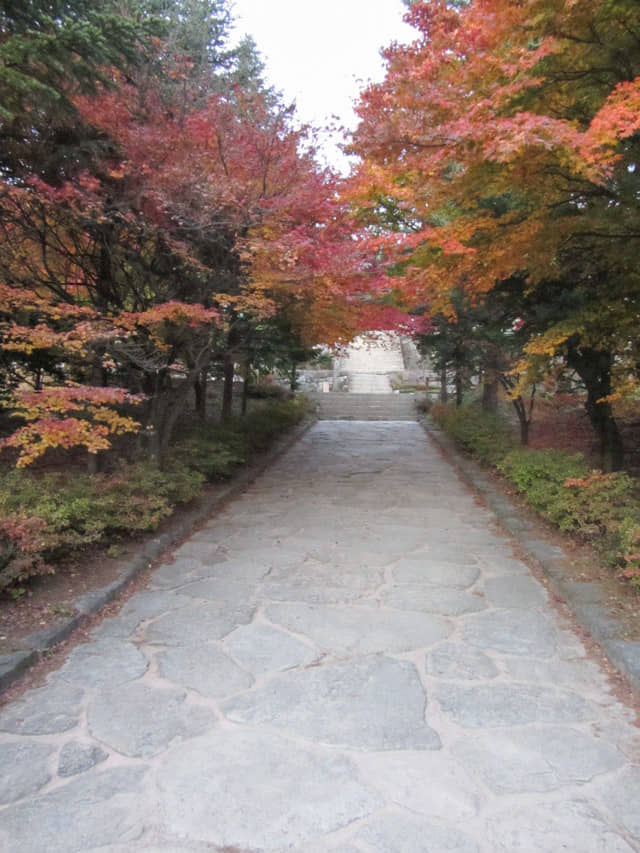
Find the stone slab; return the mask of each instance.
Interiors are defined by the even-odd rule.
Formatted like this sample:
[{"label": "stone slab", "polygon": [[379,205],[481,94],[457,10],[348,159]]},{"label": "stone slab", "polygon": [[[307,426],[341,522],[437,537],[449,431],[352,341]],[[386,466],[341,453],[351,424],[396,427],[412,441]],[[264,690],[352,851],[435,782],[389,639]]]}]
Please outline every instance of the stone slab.
[{"label": "stone slab", "polygon": [[380,594],[380,599],[386,606],[402,610],[412,610],[437,614],[444,616],[458,616],[468,613],[479,612],[486,609],[487,605],[483,595],[454,588],[420,585],[416,584],[401,584],[385,588]]},{"label": "stone slab", "polygon": [[480,568],[473,562],[465,563],[463,558],[460,562],[454,562],[450,549],[444,559],[427,554],[400,559],[392,565],[393,576],[396,583],[424,584],[464,589],[471,587],[477,580],[480,574]]},{"label": "stone slab", "polygon": [[12,803],[38,791],[51,779],[52,774],[48,766],[50,757],[54,750],[52,746],[42,743],[26,740],[22,742],[12,742],[0,744],[0,766],[2,770],[0,777],[0,804]]},{"label": "stone slab", "polygon": [[134,619],[140,622],[156,618],[168,612],[173,612],[185,606],[192,604],[192,600],[188,597],[171,590],[161,590],[145,589],[135,594],[126,602],[121,611],[121,617],[128,619]]},{"label": "stone slab", "polygon": [[249,688],[253,682],[253,678],[235,663],[214,644],[193,646],[179,646],[157,654],[156,659],[159,673],[162,678],[175,684],[192,689],[204,696],[216,699],[222,699]]},{"label": "stone slab", "polygon": [[269,726],[295,733],[312,741],[363,749],[437,749],[441,746],[439,735],[424,722],[426,695],[413,665],[381,656],[358,659],[348,663],[328,664],[276,677],[267,684],[222,705],[223,712],[232,722],[253,726]]},{"label": "stone slab", "polygon": [[285,632],[275,629],[269,625],[253,623],[239,628],[225,639],[225,647],[233,657],[243,668],[256,676],[282,671],[309,664],[317,658],[317,652],[307,644]]},{"label": "stone slab", "polygon": [[342,607],[291,603],[270,605],[265,613],[273,623],[312,640],[322,652],[341,655],[352,654],[396,653],[427,647],[446,638],[452,632],[452,624],[441,616],[411,611],[403,612],[392,609],[361,606]]},{"label": "stone slab", "polygon": [[517,608],[524,609],[543,608],[547,601],[546,592],[540,583],[532,577],[522,576],[504,576],[485,580],[484,591],[490,603],[499,608]]},{"label": "stone slab", "polygon": [[557,633],[550,619],[535,611],[522,611],[518,609],[509,610],[493,610],[469,616],[463,627],[463,635],[465,642],[480,649],[497,651],[512,655],[533,656],[543,658],[551,657],[555,653],[557,646]]},{"label": "stone slab", "polygon": [[147,671],[148,663],[141,651],[132,644],[118,639],[106,638],[89,643],[82,644],[73,649],[66,662],[59,671],[60,677],[69,683],[91,687],[111,687],[138,679]]},{"label": "stone slab", "polygon": [[493,660],[483,652],[461,643],[442,643],[426,655],[425,664],[426,672],[430,675],[445,679],[462,680],[488,680],[497,677],[500,671]]},{"label": "stone slab", "polygon": [[204,561],[190,555],[176,557],[173,561],[162,564],[153,571],[150,584],[152,590],[158,589],[171,591],[179,588],[186,583],[192,582],[208,575],[209,568]]},{"label": "stone slab", "polygon": [[594,716],[594,709],[578,694],[570,691],[539,686],[506,684],[500,683],[465,687],[444,683],[438,686],[435,694],[444,713],[464,728],[474,728],[521,725],[535,722],[542,723],[570,723],[582,721]]},{"label": "stone slab", "polygon": [[379,853],[437,853],[479,853],[479,847],[471,837],[452,824],[428,822],[409,814],[390,812],[378,813],[367,821],[356,834],[355,840],[366,845],[365,849]]},{"label": "stone slab", "polygon": [[506,810],[488,819],[488,837],[491,850],[501,853],[556,853],[560,851],[579,851],[583,853],[631,853],[638,848],[631,846],[609,821],[593,804],[577,797],[556,802],[550,801],[536,802],[518,806],[513,804]]},{"label": "stone slab", "polygon": [[466,768],[453,759],[447,749],[439,751],[392,751],[357,754],[354,758],[360,769],[362,778],[367,779],[389,803],[430,819],[453,823],[459,826],[467,825],[478,816],[486,803],[486,794],[482,786],[469,775]]},{"label": "stone slab", "polygon": [[566,726],[556,727],[526,728],[522,730],[475,733],[473,737],[460,740],[453,748],[453,754],[468,770],[476,775],[496,794],[522,794],[528,792],[545,792],[559,789],[568,785],[582,784],[592,780],[595,776],[608,773],[619,768],[624,762],[624,756],[608,743],[589,734]]},{"label": "stone slab", "polygon": [[187,704],[187,693],[182,689],[150,687],[139,682],[133,682],[112,690],[100,692],[92,700],[88,709],[88,726],[90,734],[99,741],[121,754],[133,757],[150,757],[163,751],[174,739],[194,737],[216,726],[216,716],[210,708]]},{"label": "stone slab", "polygon": [[255,606],[256,590],[256,583],[252,580],[248,581],[227,576],[199,580],[185,585],[179,589],[182,596],[209,601],[222,602],[228,607],[236,607]]},{"label": "stone slab", "polygon": [[503,658],[502,664],[508,676],[518,682],[546,684],[555,686],[560,685],[585,692],[598,689],[607,690],[607,684],[606,677],[596,663],[586,658],[550,659],[542,660],[537,658],[521,657]]},{"label": "stone slab", "polygon": [[235,629],[238,625],[248,623],[251,619],[253,611],[249,605],[229,607],[223,602],[210,602],[206,603],[195,603],[192,607],[180,609],[162,616],[144,627],[144,636],[146,641],[155,644],[175,646],[191,646],[220,639]]},{"label": "stone slab", "polygon": [[167,832],[192,842],[205,841],[214,846],[242,850],[279,851],[292,848],[339,829],[368,815],[382,804],[380,797],[361,781],[353,764],[346,757],[330,752],[314,752],[277,736],[231,729],[211,733],[173,750],[158,766],[157,781],[161,796],[163,822]]},{"label": "stone slab", "polygon": [[606,781],[600,793],[601,798],[609,814],[613,816],[617,824],[623,827],[640,848],[640,811],[638,805],[640,794],[640,767],[637,763],[623,769]]},{"label": "stone slab", "polygon": [[131,849],[135,849],[135,839],[142,833],[144,822],[143,810],[137,795],[146,767],[114,767],[98,773],[88,773],[71,780],[66,784],[47,794],[11,806],[3,812],[0,827],[0,848],[5,853],[50,853],[55,850],[70,853],[81,853],[114,842],[127,840]]},{"label": "stone slab", "polygon": [[28,692],[19,700],[6,707],[0,714],[0,731],[24,735],[43,735],[64,732],[73,728],[78,724],[81,704],[84,692],[80,689],[54,678],[45,686]]},{"label": "stone slab", "polygon": [[63,747],[60,752],[58,764],[58,775],[61,777],[70,777],[87,771],[108,758],[108,753],[94,744],[75,741],[69,741]]}]

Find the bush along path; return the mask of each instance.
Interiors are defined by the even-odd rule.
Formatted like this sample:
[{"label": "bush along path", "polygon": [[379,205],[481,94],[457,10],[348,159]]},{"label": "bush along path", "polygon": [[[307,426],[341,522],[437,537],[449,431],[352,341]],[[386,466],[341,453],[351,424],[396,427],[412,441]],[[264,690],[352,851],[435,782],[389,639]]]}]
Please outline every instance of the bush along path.
[{"label": "bush along path", "polygon": [[[0,505],[5,512],[14,503],[28,509],[49,534],[36,540],[42,550],[24,553],[5,544],[4,561],[5,600],[0,602],[0,691],[8,686],[33,664],[117,596],[171,546],[186,536],[226,501],[246,488],[267,466],[302,435],[313,421],[303,398],[292,402],[275,402],[247,416],[213,429],[198,426],[176,445],[172,463],[162,471],[147,464],[129,465],[119,475],[65,478],[57,476],[26,477],[19,472],[8,476],[0,489]],[[22,595],[29,597],[29,576],[44,573],[35,580],[46,603],[49,578],[57,582],[56,561],[75,549],[74,576],[81,575],[76,583],[82,594],[47,608],[46,626],[29,632],[16,631],[10,611],[23,603],[12,600]],[[90,571],[89,561],[108,561],[109,569],[99,572]],[[82,547],[96,542],[104,547],[84,557]],[[15,566],[22,567],[23,575],[15,577]],[[26,621],[38,625],[38,615]]]},{"label": "bush along path", "polygon": [[5,771],[0,794],[0,847],[8,853],[41,853],[45,851],[260,850],[269,853],[327,853],[442,850],[476,853],[573,850],[630,853],[639,848],[640,740],[632,709],[616,698],[606,675],[515,550],[517,543],[495,528],[496,515],[477,501],[417,423],[319,422],[248,489],[157,565],[147,588],[133,595],[118,615],[105,620],[44,684],[0,711],[0,756]]},{"label": "bush along path", "polygon": [[487,414],[477,406],[456,407],[437,405],[430,409],[431,419],[451,438],[481,463],[495,468],[514,486],[531,508],[543,518],[581,542],[591,544],[603,563],[640,591],[640,487],[637,481],[624,472],[605,473],[590,468],[581,454],[571,454],[554,449],[538,450],[520,446],[506,420],[498,414]]}]

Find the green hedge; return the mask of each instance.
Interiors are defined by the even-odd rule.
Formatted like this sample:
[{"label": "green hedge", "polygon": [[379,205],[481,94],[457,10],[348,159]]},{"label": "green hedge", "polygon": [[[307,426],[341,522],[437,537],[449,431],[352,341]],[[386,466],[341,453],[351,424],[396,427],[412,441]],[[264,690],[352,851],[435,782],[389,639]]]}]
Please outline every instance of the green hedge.
[{"label": "green hedge", "polygon": [[456,408],[438,405],[432,408],[430,415],[444,431],[482,462],[496,468],[515,486],[535,511],[558,527],[594,544],[608,564],[621,570],[621,574],[640,588],[640,490],[636,480],[622,472],[608,474],[590,469],[581,454],[570,455],[557,450],[535,450],[520,447],[508,423],[499,417],[483,413],[479,407],[467,406]]}]

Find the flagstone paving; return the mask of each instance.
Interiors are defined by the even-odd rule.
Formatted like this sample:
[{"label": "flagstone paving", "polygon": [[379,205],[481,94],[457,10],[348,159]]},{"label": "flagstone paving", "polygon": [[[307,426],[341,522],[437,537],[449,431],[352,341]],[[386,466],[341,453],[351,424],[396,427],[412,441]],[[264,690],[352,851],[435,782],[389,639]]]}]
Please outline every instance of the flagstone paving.
[{"label": "flagstone paving", "polygon": [[640,738],[632,712],[615,697],[606,677],[494,521],[415,422],[319,422],[243,495],[226,506],[157,568],[148,588],[132,596],[118,616],[107,618],[43,685],[0,712],[0,849],[8,853],[224,851],[318,853],[558,853],[627,853],[640,850]]}]

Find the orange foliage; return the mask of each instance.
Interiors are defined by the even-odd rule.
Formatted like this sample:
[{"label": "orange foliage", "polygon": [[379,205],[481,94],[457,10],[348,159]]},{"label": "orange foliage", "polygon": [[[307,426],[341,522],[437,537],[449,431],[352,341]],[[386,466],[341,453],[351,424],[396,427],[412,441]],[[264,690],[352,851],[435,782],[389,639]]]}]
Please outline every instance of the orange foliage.
[{"label": "orange foliage", "polygon": [[68,449],[82,445],[92,454],[110,448],[109,437],[137,431],[141,425],[132,418],[119,414],[113,406],[125,404],[137,405],[145,398],[141,395],[134,395],[121,388],[101,388],[90,386],[48,387],[40,391],[25,391],[16,393],[13,403],[14,414],[28,423],[0,442],[0,446],[20,450],[16,467],[25,467],[44,454],[47,450],[57,448]]}]

